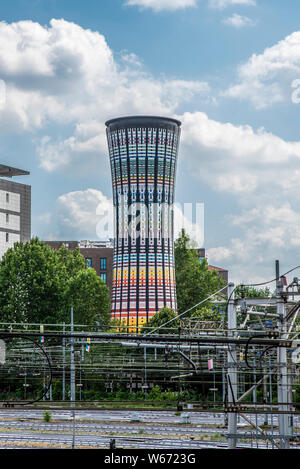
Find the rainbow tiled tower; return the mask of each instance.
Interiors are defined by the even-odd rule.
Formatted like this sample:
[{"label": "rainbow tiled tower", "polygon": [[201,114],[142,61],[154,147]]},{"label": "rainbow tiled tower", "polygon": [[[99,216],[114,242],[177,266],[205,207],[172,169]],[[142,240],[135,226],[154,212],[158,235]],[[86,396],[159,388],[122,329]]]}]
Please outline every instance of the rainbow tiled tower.
[{"label": "rainbow tiled tower", "polygon": [[111,309],[111,319],[120,320],[125,326],[140,327],[165,305],[177,311],[174,258],[173,211],[175,176],[181,123],[174,119],[150,116],[129,116],[106,121],[109,153],[111,166],[114,209],[114,246],[113,279]]}]

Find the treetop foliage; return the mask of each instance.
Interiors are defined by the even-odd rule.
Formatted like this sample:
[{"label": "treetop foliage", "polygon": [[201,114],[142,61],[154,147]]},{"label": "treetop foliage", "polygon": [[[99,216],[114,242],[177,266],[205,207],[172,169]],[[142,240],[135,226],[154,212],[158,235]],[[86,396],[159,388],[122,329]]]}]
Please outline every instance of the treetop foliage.
[{"label": "treetop foliage", "polygon": [[81,324],[94,324],[97,319],[100,323],[109,319],[109,292],[107,287],[93,269],[86,269],[84,259],[78,248],[72,251],[62,246],[59,250],[54,250],[37,238],[33,238],[27,243],[17,242],[13,248],[8,249],[0,262],[0,300],[1,322],[55,323],[70,322],[70,307],[74,307],[74,321]]},{"label": "treetop foliage", "polygon": [[[182,230],[180,235],[175,242],[175,261],[176,283],[178,313],[180,314],[204,300],[212,294],[222,288],[226,284],[217,270],[208,270],[208,264],[206,259],[199,260],[197,249],[193,247],[190,239],[186,232]],[[209,307],[212,305],[212,300],[207,300],[201,305]],[[189,316],[195,310],[191,310],[191,313],[187,313]]]}]

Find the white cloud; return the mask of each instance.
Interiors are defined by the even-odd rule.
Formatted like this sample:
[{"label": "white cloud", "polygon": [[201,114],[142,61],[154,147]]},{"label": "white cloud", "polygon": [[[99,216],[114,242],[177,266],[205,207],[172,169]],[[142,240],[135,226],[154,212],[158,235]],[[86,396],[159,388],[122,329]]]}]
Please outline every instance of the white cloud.
[{"label": "white cloud", "polygon": [[197,0],[127,0],[124,5],[133,6],[138,6],[144,8],[150,8],[157,12],[165,10],[174,11],[180,9],[184,9],[190,7],[195,7],[197,4]]},{"label": "white cloud", "polygon": [[276,192],[280,191],[281,195],[289,195],[298,198],[297,182],[300,172],[296,165],[300,163],[300,142],[288,142],[264,129],[254,130],[250,125],[234,125],[230,123],[222,123],[211,119],[204,113],[197,112],[189,113],[177,117],[182,121],[182,131],[181,152],[186,163],[186,170],[206,184],[218,191],[225,192],[238,196],[255,197],[260,191],[260,195],[273,197]]},{"label": "white cloud", "polygon": [[207,250],[209,262],[218,262],[231,267],[231,274],[235,281],[239,283],[267,280],[273,278],[273,273],[275,258],[284,260],[284,266],[288,269],[297,265],[295,259],[295,251],[300,245],[300,213],[293,208],[289,202],[285,202],[277,205],[268,204],[253,208],[249,210],[244,210],[241,215],[230,217],[230,221],[235,228],[238,236],[234,237],[229,241],[228,246],[221,246]]},{"label": "white cloud", "polygon": [[247,62],[239,67],[238,74],[238,83],[228,88],[223,94],[224,96],[236,98],[243,100],[249,100],[258,109],[264,108],[275,103],[286,102],[292,102],[292,95],[293,91],[292,86],[293,81],[300,78],[300,31],[296,31],[271,47],[266,48],[262,54],[253,54]]},{"label": "white cloud", "polygon": [[[101,96],[105,91],[99,90],[99,95],[95,95],[95,100],[90,109],[83,104],[74,104],[74,109],[79,108],[78,112],[73,112],[80,122],[76,123],[73,135],[64,140],[53,141],[50,136],[43,137],[38,147],[38,153],[41,167],[50,172],[67,168],[74,172],[79,165],[83,169],[97,169],[102,164],[101,156],[107,153],[107,147],[105,131],[105,121],[109,118],[119,115],[142,114],[159,114],[172,116],[181,103],[187,102],[197,95],[205,96],[209,95],[209,86],[204,82],[177,80],[170,80],[158,81],[151,78],[135,77],[134,81],[130,83],[129,77],[126,84],[117,83],[114,89],[106,89],[107,97]],[[94,109],[97,102],[98,108]],[[73,109],[70,108],[70,115]]]},{"label": "white cloud", "polygon": [[222,21],[223,24],[231,26],[237,29],[240,29],[247,26],[253,26],[257,23],[251,19],[246,16],[242,16],[238,14],[234,13],[231,17],[224,18]]},{"label": "white cloud", "polygon": [[230,249],[226,247],[218,247],[216,248],[211,248],[207,250],[207,254],[209,255],[211,261],[215,263],[225,262],[223,261],[226,260],[231,257],[232,253]]},{"label": "white cloud", "polygon": [[[41,232],[44,239],[76,240],[87,239],[92,240],[113,238],[113,200],[104,195],[100,190],[89,188],[85,190],[69,192],[58,197],[54,208],[52,212],[48,212],[34,219],[35,224],[42,226]],[[174,206],[174,236],[177,237],[183,227],[191,235],[191,239],[196,242],[198,247],[202,247],[204,239],[204,210],[203,203],[197,210],[197,217],[194,221],[190,209],[190,204],[183,205],[177,202]]]},{"label": "white cloud", "polygon": [[[63,20],[52,20],[48,28],[29,21],[10,24],[0,23],[0,76],[6,83],[6,100],[0,111],[0,131],[20,132],[42,130],[44,137],[39,141],[40,132],[35,133],[40,164],[46,171],[99,171],[99,166],[110,178],[104,121],[112,117],[129,114],[159,113],[180,118],[182,124],[181,159],[185,160],[187,177],[196,177],[208,188],[234,196],[237,204],[247,204],[247,210],[229,222],[236,231],[227,242],[222,242],[211,253],[210,263],[231,263],[232,269],[249,274],[254,261],[262,268],[264,259],[271,259],[276,249],[288,253],[285,235],[293,248],[299,245],[299,217],[293,208],[286,205],[287,200],[299,201],[299,177],[300,141],[289,142],[263,129],[258,130],[246,125],[240,126],[212,120],[203,112],[181,114],[183,104],[209,95],[210,89],[206,82],[158,78],[146,73],[138,57],[126,51],[118,63],[102,35]],[[239,86],[248,99],[258,103],[282,99],[285,73],[291,76],[300,73],[299,47],[300,33],[295,33],[260,55],[254,56],[241,69]],[[58,200],[54,212],[46,214],[40,222],[51,238],[95,239],[101,231],[101,211],[112,205],[112,201],[99,191],[89,189],[62,195]],[[291,227],[295,221],[296,231],[287,231],[279,217],[285,218]],[[50,136],[54,128],[58,128],[57,137]],[[262,208],[263,204],[269,209],[267,214]]]},{"label": "white cloud", "polygon": [[[69,170],[71,165],[74,174],[80,171],[82,175],[90,171],[90,167],[103,169],[103,163],[99,156],[107,151],[107,145],[104,125],[100,122],[95,120],[77,124],[75,128],[74,135],[64,140],[52,141],[50,136],[44,136],[40,141],[38,145],[38,151],[40,162],[40,166],[48,172],[52,172],[58,170]],[[85,160],[88,154],[88,161]],[[108,164],[108,159],[106,163]]]},{"label": "white cloud", "polygon": [[[124,5],[132,6],[136,6],[140,7],[144,9],[151,9],[156,12],[159,12],[164,10],[173,11],[197,6],[199,0],[126,0]],[[231,6],[252,6],[256,5],[256,0],[208,0],[208,5],[209,7],[221,10]]]},{"label": "white cloud", "polygon": [[106,239],[113,236],[113,227],[112,210],[113,204],[111,199],[107,197],[99,190],[89,188],[85,190],[69,192],[58,197],[53,210],[33,220],[38,229],[39,235],[45,240],[78,240],[87,239],[91,240]]},{"label": "white cloud", "polygon": [[[234,235],[224,244],[207,250],[209,264],[221,266],[230,270],[230,280],[236,283],[247,283],[266,280],[273,278],[274,258],[283,259],[286,270],[295,265],[295,251],[300,245],[300,212],[296,211],[289,202],[278,204],[263,204],[254,208],[242,210],[242,214],[228,217],[228,221],[234,228]],[[35,223],[43,225],[38,235],[45,240],[78,240],[87,239],[92,240],[113,238],[113,204],[112,199],[104,195],[101,191],[90,188],[85,190],[66,193],[59,197],[53,210],[35,219]],[[197,223],[191,223],[190,218],[182,205],[176,204],[175,209],[175,234],[177,234],[182,225],[182,220],[188,233],[195,227]],[[204,228],[198,222],[197,231]]]},{"label": "white cloud", "polygon": [[[173,205],[174,211],[174,240],[180,235],[182,228],[189,234],[190,239],[198,248],[202,248],[204,245],[204,204],[202,203],[195,204],[189,203],[182,204],[178,202]],[[194,211],[196,216],[193,218],[193,213]]]},{"label": "white cloud", "polygon": [[187,113],[178,117],[182,122],[181,159],[184,159],[187,177],[198,178],[204,191],[216,191],[221,194],[217,197],[222,197],[222,193],[230,195],[229,203],[220,223],[224,228],[224,233],[215,233],[213,238],[221,240],[213,246],[210,239],[205,240],[209,263],[229,269],[231,280],[237,283],[267,280],[274,277],[274,262],[277,258],[283,263],[283,269],[287,270],[295,265],[295,252],[300,245],[300,213],[297,207],[299,203],[300,153],[300,141],[287,141],[263,129],[256,130],[248,125],[235,125],[229,122],[223,123],[211,119],[204,113]]},{"label": "white cloud", "polygon": [[255,6],[257,1],[253,0],[209,0],[209,6],[213,8],[216,8],[221,10],[227,7],[239,5],[240,6],[244,6],[242,5],[249,6]]},{"label": "white cloud", "polygon": [[172,116],[179,107],[198,96],[206,98],[210,91],[207,83],[200,81],[188,81],[165,78],[156,78],[145,72],[138,57],[127,51],[123,53],[119,64],[115,59],[103,35],[83,28],[69,21],[52,19],[48,28],[31,21],[22,21],[10,24],[0,22],[0,77],[6,82],[6,101],[0,110],[0,128],[2,132],[22,132],[43,129],[49,124],[60,124],[60,128],[73,126],[74,132],[66,138],[53,139],[49,136],[44,137],[38,146],[39,151],[40,165],[46,170],[51,171],[74,166],[70,163],[81,160],[85,166],[93,165],[95,153],[104,150],[105,132],[104,124],[107,119],[120,115],[135,114],[164,114]]}]

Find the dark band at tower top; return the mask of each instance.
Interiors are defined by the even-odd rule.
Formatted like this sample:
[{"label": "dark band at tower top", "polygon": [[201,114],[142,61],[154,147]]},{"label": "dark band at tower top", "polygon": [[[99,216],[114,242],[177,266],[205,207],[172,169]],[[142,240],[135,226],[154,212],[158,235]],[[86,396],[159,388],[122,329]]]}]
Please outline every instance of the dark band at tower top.
[{"label": "dark band at tower top", "polygon": [[112,304],[111,317],[131,327],[140,327],[165,305],[177,311],[174,261],[173,207],[176,166],[181,123],[175,119],[157,116],[130,116],[111,119],[106,122],[112,179],[115,223]]},{"label": "dark band at tower top", "polygon": [[137,115],[135,116],[119,117],[108,120],[105,124],[111,130],[115,130],[123,128],[138,127],[143,127],[164,128],[170,130],[174,129],[174,127],[180,127],[182,123],[178,120],[171,118],[162,117],[160,116]]}]

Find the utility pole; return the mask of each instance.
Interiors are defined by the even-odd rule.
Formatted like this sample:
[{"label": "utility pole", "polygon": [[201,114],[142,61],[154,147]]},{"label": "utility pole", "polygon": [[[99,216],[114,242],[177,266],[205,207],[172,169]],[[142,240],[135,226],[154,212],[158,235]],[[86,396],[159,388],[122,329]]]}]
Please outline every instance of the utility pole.
[{"label": "utility pole", "polygon": [[147,398],[147,373],[146,369],[147,363],[147,356],[146,347],[144,347],[144,395],[146,400]]},{"label": "utility pole", "polygon": [[[267,402],[267,369],[265,366],[263,369],[263,374],[265,378],[264,380],[263,378],[263,401],[265,405]],[[268,425],[268,413],[265,413],[264,416],[264,425]]]},{"label": "utility pole", "polygon": [[82,385],[83,387],[82,380],[82,363],[84,363],[84,339],[82,339],[81,349],[81,353],[80,370],[80,385],[79,383],[80,391],[80,402],[82,399]]},{"label": "utility pole", "polygon": [[[71,347],[70,368],[70,389],[71,407],[74,408],[75,404],[75,369],[74,348],[74,339],[75,338],[71,337]],[[73,307],[71,307],[71,323],[70,328],[72,334],[74,331],[74,316]]]},{"label": "utility pole", "polygon": [[[279,411],[288,411],[288,384],[287,355],[287,351],[286,347],[278,347],[277,355],[278,367],[278,373],[277,398],[279,403],[280,401]],[[282,296],[283,290],[283,279],[280,278],[279,261],[275,260],[276,278],[276,296],[277,302],[276,302],[278,318],[277,323],[280,337],[285,339],[287,330],[286,317],[286,310],[284,300]],[[287,413],[278,415],[279,429],[279,434],[283,436],[280,439],[280,448],[284,449],[288,449],[290,445],[288,436],[289,434],[289,417]]]},{"label": "utility pole", "polygon": [[[224,364],[222,366],[222,399],[223,403],[225,402],[226,390],[226,378]],[[228,425],[227,424],[227,415],[225,411],[224,413],[224,426]]]},{"label": "utility pole", "polygon": [[[75,449],[75,369],[74,348],[74,339],[72,336],[71,341],[71,352],[70,373],[70,394],[71,400],[72,416],[73,420],[72,431],[73,435],[72,436],[72,449]],[[73,307],[71,307],[71,322],[70,326],[71,332],[72,334],[74,331],[74,314]]]},{"label": "utility pole", "polygon": [[[227,359],[228,364],[227,385],[228,406],[236,405],[237,397],[237,383],[236,360],[236,344],[229,344],[228,348]],[[234,284],[229,282],[228,289],[228,324],[229,336],[232,337],[236,334],[235,332],[237,327],[236,310],[234,302]],[[228,412],[228,433],[232,435],[237,435],[237,412]],[[232,437],[228,439],[228,449],[236,449],[236,437]]]},{"label": "utility pole", "polygon": [[46,399],[46,395],[45,392],[46,388],[45,377],[45,368],[43,371],[43,401],[47,400]]},{"label": "utility pole", "polygon": [[[62,379],[62,400],[65,401],[65,340],[63,337],[62,342],[62,354],[63,362]],[[63,323],[63,334],[65,334],[65,323]]]}]

